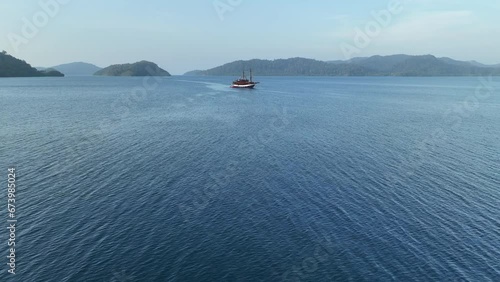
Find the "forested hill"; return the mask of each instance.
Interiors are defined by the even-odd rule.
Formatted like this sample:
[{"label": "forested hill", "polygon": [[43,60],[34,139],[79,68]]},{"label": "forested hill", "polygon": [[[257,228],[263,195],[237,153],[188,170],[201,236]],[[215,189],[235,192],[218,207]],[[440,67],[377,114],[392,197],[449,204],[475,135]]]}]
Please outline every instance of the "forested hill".
[{"label": "forested hill", "polygon": [[43,77],[52,76],[61,77],[65,75],[58,71],[51,69],[40,71],[34,68],[29,64],[10,55],[5,52],[0,52],[0,77]]},{"label": "forested hill", "polygon": [[151,62],[145,61],[141,61],[136,63],[130,64],[124,64],[112,65],[96,72],[94,75],[99,76],[170,76],[170,74],[165,70],[161,68],[156,64]]},{"label": "forested hill", "polygon": [[356,65],[342,64],[337,65],[317,60],[301,58],[292,58],[289,59],[265,60],[255,59],[247,61],[237,61],[207,70],[203,71],[196,71],[187,73],[187,75],[223,75],[232,76],[241,74],[243,69],[252,68],[255,74],[261,76],[325,76],[336,75],[340,76],[353,75],[363,75],[368,71],[362,67]]},{"label": "forested hill", "polygon": [[345,61],[330,61],[328,62],[302,58],[298,58],[271,60],[262,60],[256,59],[245,61],[237,61],[207,70],[201,71],[194,71],[186,73],[186,75],[222,75],[233,76],[241,74],[243,69],[252,68],[255,75],[262,76],[469,76],[492,75],[500,75],[500,66],[493,66],[483,65],[473,61],[469,62],[455,60],[448,58],[437,58],[431,55],[418,56],[400,55],[394,55],[390,56],[377,56],[362,58],[355,58]]}]

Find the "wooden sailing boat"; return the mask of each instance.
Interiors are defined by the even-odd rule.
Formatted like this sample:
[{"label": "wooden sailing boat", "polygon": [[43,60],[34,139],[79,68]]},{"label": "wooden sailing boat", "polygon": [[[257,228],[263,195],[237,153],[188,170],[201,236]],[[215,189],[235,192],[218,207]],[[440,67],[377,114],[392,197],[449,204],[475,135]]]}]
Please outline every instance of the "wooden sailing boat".
[{"label": "wooden sailing boat", "polygon": [[233,88],[249,88],[251,89],[255,87],[255,85],[259,83],[260,82],[254,82],[253,80],[253,76],[251,68],[250,71],[250,79],[247,79],[245,73],[244,69],[241,77],[233,82],[231,86]]}]

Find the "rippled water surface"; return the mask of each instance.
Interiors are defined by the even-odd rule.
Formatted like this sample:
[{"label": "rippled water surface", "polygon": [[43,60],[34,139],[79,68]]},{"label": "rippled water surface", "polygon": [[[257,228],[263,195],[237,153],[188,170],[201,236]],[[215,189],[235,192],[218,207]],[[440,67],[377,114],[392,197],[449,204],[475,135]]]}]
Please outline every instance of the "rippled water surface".
[{"label": "rippled water surface", "polygon": [[[286,78],[262,77],[256,90],[233,90],[228,87],[229,77],[178,77],[157,79],[88,77],[0,79],[0,161],[2,217],[7,227],[6,197],[7,169],[11,164],[17,168],[17,281],[500,281],[500,78]],[[1,280],[7,282],[7,228],[0,235],[3,256]]]}]

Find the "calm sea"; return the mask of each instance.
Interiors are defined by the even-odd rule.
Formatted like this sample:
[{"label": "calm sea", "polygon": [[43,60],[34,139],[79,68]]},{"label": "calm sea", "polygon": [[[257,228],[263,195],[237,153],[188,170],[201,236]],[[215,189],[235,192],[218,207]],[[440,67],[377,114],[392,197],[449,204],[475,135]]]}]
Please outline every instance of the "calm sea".
[{"label": "calm sea", "polygon": [[[500,281],[500,78],[364,78],[258,77],[261,82],[255,90],[233,90],[228,87],[233,77],[176,77],[165,78],[122,78],[86,77],[0,79],[0,209],[1,281]],[[12,166],[17,170],[16,213],[16,276],[8,275],[7,169]]]}]

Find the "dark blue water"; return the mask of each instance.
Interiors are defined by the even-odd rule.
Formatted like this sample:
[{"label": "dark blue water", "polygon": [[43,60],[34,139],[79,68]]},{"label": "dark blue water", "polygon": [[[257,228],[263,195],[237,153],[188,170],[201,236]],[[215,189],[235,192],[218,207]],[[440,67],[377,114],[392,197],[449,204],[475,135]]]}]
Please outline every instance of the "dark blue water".
[{"label": "dark blue water", "polygon": [[[0,237],[2,260],[1,281],[114,281],[500,281],[500,78],[285,78],[261,77],[259,86],[254,91],[229,89],[230,78],[220,77],[122,78],[64,78],[0,79],[0,159],[2,227]],[[7,273],[7,168],[12,165],[17,168],[17,261],[15,278]]]}]

